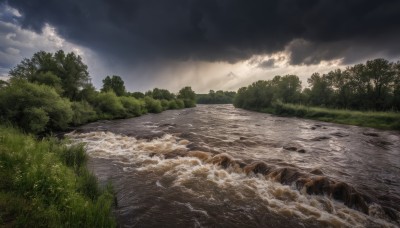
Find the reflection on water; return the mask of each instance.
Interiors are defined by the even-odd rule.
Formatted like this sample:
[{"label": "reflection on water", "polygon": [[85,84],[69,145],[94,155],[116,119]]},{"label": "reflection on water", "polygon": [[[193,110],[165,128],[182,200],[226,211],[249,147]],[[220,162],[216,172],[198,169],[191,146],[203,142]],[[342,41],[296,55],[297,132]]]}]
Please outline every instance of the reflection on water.
[{"label": "reflection on water", "polygon": [[292,118],[284,118],[237,109],[229,105],[201,105],[193,109],[177,110],[125,120],[102,121],[86,125],[69,134],[73,142],[87,142],[91,168],[102,182],[111,181],[117,190],[118,205],[116,212],[121,226],[153,227],[157,226],[184,227],[311,227],[329,226],[336,227],[399,226],[400,196],[400,154],[399,133]]}]

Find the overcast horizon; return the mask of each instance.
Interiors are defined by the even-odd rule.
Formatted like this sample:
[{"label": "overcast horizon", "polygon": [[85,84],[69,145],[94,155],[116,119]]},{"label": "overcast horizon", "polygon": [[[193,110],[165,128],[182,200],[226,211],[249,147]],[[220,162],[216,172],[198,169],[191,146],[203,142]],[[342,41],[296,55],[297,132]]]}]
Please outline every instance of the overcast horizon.
[{"label": "overcast horizon", "polygon": [[276,75],[296,74],[303,80],[303,87],[307,86],[306,79],[314,72],[324,73],[375,58],[385,58],[391,61],[398,61],[400,56],[400,1],[391,0],[377,1],[368,0],[336,1],[331,0],[277,1],[202,0],[140,1],[74,0],[68,1],[15,0],[0,2],[0,77],[5,77],[10,69],[16,65],[24,58],[29,58],[36,52],[41,50],[54,52],[60,49],[81,55],[84,61],[88,65],[93,84],[99,89],[106,75],[120,75],[129,91],[145,91],[155,87],[168,89],[176,93],[183,86],[189,85],[198,93],[206,93],[210,90],[236,90],[255,81],[271,79]]}]

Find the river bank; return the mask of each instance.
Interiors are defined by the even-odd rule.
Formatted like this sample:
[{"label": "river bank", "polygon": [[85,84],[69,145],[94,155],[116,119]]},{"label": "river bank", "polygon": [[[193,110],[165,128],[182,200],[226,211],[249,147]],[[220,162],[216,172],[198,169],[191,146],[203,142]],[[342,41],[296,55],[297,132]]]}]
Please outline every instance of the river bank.
[{"label": "river bank", "polygon": [[27,227],[31,226],[56,227],[115,227],[116,223],[111,213],[114,197],[111,186],[100,187],[95,176],[87,168],[87,162],[88,158],[82,145],[68,147],[66,141],[61,141],[51,137],[44,138],[40,140],[33,136],[24,134],[12,127],[0,126],[0,226],[10,227],[19,226]]},{"label": "river bank", "polygon": [[369,127],[378,129],[389,130],[400,130],[400,113],[396,112],[386,112],[360,111],[314,107],[306,106],[302,105],[292,104],[274,103],[271,108],[253,109],[252,110],[265,113],[273,114],[286,117],[290,117],[291,116],[315,120],[342,124],[359,126],[364,127]]}]

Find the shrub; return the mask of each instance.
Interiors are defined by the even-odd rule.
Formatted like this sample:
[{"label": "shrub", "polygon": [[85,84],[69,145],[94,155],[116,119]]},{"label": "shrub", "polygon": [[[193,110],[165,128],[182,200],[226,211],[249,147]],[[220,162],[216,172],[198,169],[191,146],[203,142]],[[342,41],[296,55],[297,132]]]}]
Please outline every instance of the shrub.
[{"label": "shrub", "polygon": [[167,110],[169,108],[169,104],[168,100],[164,99],[161,100],[161,105],[163,110]]},{"label": "shrub", "polygon": [[162,112],[163,108],[162,110],[161,102],[158,100],[156,100],[148,96],[147,95],[144,99],[146,106],[147,111],[151,113],[158,113]]},{"label": "shrub", "polygon": [[66,128],[71,121],[73,112],[72,113],[71,104],[68,99],[61,98],[53,88],[45,85],[39,85],[21,80],[14,80],[10,85],[0,91],[0,115],[3,119],[11,122],[27,132],[39,133],[44,131],[61,130]]},{"label": "shrub", "polygon": [[95,99],[95,108],[97,113],[101,115],[101,117],[106,118],[120,118],[125,116],[125,110],[120,100],[116,95],[114,92],[110,91],[106,92],[103,92],[98,94]]},{"label": "shrub", "polygon": [[183,100],[184,104],[184,108],[191,108],[196,106],[195,100],[187,99],[185,99]]},{"label": "shrub", "polygon": [[126,113],[130,116],[140,116],[142,113],[141,107],[141,103],[136,99],[133,97],[129,97],[123,96],[119,98],[122,104],[125,109]]},{"label": "shrub", "polygon": [[185,105],[183,100],[182,99],[178,99],[177,98],[176,103],[178,107],[178,109],[182,109],[185,108]]},{"label": "shrub", "polygon": [[69,147],[54,138],[37,141],[33,137],[24,135],[12,128],[0,126],[0,227],[110,227],[115,227],[115,222],[111,215],[111,211],[114,200],[111,190],[99,188],[96,178],[86,169],[86,155],[82,146]]},{"label": "shrub", "polygon": [[177,103],[176,100],[170,100],[168,103],[168,109],[178,109],[179,108]]},{"label": "shrub", "polygon": [[79,101],[81,102],[72,102],[72,104],[71,106],[73,111],[72,122],[73,125],[80,125],[88,122],[92,120],[96,119],[96,113],[93,108],[88,102],[84,101]]}]

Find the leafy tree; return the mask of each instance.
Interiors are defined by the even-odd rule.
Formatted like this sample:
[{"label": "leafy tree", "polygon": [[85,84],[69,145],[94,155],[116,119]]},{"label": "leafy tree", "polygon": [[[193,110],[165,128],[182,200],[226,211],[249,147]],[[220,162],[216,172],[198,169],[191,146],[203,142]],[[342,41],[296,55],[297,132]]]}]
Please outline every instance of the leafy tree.
[{"label": "leafy tree", "polygon": [[[72,100],[76,100],[79,92],[85,85],[90,84],[90,79],[87,66],[82,61],[81,57],[74,54],[73,52],[66,54],[61,49],[54,54],[42,51],[36,53],[29,59],[25,59],[8,73],[11,77],[17,79],[23,79],[42,84],[54,83],[58,84],[60,82],[62,90],[62,95],[71,99]],[[54,80],[54,76],[58,77],[61,81]]]},{"label": "leafy tree", "polygon": [[196,101],[196,96],[195,92],[190,88],[192,87],[187,86],[183,88],[179,91],[177,98],[182,99],[184,103],[186,108],[194,107],[196,106],[195,99]]},{"label": "leafy tree", "polygon": [[147,95],[149,95],[153,97],[155,99],[161,100],[163,99],[167,100],[171,100],[175,98],[175,95],[167,90],[166,89],[162,89],[154,88],[152,92]]},{"label": "leafy tree", "polygon": [[145,97],[145,95],[141,92],[131,92],[133,93],[128,92],[127,95],[130,96],[135,97],[133,98],[140,99]]},{"label": "leafy tree", "polygon": [[210,90],[208,94],[196,94],[196,102],[200,104],[232,104],[233,102],[233,100],[236,94],[236,92],[232,91],[224,91],[220,90],[216,92],[214,90]]},{"label": "leafy tree", "polygon": [[389,61],[384,59],[377,59],[371,60],[366,62],[366,73],[368,77],[371,82],[370,84],[371,88],[371,96],[373,100],[375,110],[383,110],[387,104],[389,96],[390,90],[390,84],[394,81],[395,77],[395,71],[393,70],[392,63],[389,63]]},{"label": "leafy tree", "polygon": [[271,106],[274,96],[274,92],[273,87],[271,81],[260,80],[253,83],[246,88],[246,87],[239,89],[234,101],[234,106],[247,109],[258,109],[265,108]]},{"label": "leafy tree", "polygon": [[313,105],[317,105],[317,106],[329,104],[331,98],[332,92],[333,92],[328,79],[325,75],[321,76],[319,73],[315,73],[311,75],[311,76],[308,80],[308,82],[311,88],[310,91],[310,103]]},{"label": "leafy tree", "polygon": [[274,92],[274,100],[278,100],[278,99],[285,103],[296,103],[300,101],[301,86],[301,82],[298,76],[294,75],[288,75],[284,76],[275,76],[272,81],[272,86],[275,91]]},{"label": "leafy tree", "polygon": [[114,76],[107,76],[103,81],[103,86],[101,90],[102,92],[113,91],[117,96],[121,96],[125,95],[126,91],[124,84],[124,82],[120,76],[112,75]]}]

